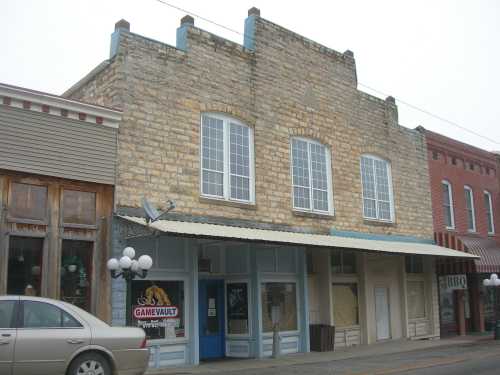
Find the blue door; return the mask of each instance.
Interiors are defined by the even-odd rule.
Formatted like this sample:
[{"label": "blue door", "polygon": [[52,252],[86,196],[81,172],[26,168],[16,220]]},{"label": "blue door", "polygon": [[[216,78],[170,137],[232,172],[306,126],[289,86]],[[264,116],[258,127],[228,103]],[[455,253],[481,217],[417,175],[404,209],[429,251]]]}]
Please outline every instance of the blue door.
[{"label": "blue door", "polygon": [[224,337],[225,333],[224,314],[224,280],[199,280],[199,326],[200,360],[213,359],[221,358],[225,356],[225,342]]}]

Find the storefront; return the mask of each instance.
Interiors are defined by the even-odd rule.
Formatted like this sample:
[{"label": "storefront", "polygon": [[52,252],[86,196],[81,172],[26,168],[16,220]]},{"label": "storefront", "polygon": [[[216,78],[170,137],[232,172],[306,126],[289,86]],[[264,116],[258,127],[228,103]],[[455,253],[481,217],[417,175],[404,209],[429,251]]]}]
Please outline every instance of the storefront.
[{"label": "storefront", "polygon": [[[135,324],[146,329],[151,349],[150,367],[163,367],[184,364],[196,364],[200,361],[226,357],[259,358],[272,355],[274,326],[277,322],[280,332],[280,349],[283,354],[309,351],[309,324],[317,322],[337,326],[336,347],[403,338],[435,336],[437,303],[434,267],[434,257],[405,257],[402,253],[435,250],[446,256],[458,256],[457,252],[425,244],[405,244],[376,242],[323,235],[312,235],[184,221],[162,220],[148,224],[141,217],[117,216],[114,225],[114,253],[117,257],[126,246],[132,246],[138,255],[147,254],[153,258],[153,266],[145,280],[134,280],[132,286],[132,307]],[[114,280],[112,294],[113,324],[124,325],[126,318],[126,286],[122,280]]]}]

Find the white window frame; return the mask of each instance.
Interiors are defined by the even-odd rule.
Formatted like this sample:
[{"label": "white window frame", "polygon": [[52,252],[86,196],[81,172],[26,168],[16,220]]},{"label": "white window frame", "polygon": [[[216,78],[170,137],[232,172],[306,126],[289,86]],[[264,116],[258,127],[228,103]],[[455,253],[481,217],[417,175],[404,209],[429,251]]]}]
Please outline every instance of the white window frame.
[{"label": "white window frame", "polygon": [[[476,232],[476,222],[475,215],[474,198],[473,191],[471,187],[465,184],[464,189],[464,196],[466,200],[466,207],[465,205],[467,217],[466,215],[467,224],[467,228],[468,232]],[[472,221],[473,229],[469,228],[468,208],[467,207],[467,196],[466,191],[470,191],[470,204],[472,212]]]},{"label": "white window frame", "polygon": [[[495,234],[494,215],[493,211],[493,207],[492,196],[490,192],[486,190],[484,190],[483,194],[488,196],[488,201],[489,207],[486,207],[486,212],[488,216],[488,208],[489,210],[489,218],[487,218],[487,220],[491,220],[492,227],[492,231],[489,231],[489,227],[487,228],[488,230],[488,234],[491,235]],[[487,224],[488,226],[488,221]]]},{"label": "white window frame", "polygon": [[[208,112],[203,112],[200,117],[200,137],[199,141],[200,149],[200,196],[211,199],[236,202],[246,204],[255,204],[255,173],[254,150],[254,139],[253,128],[232,117],[218,113]],[[215,118],[223,121],[223,196],[214,195],[208,194],[203,192],[203,119],[204,115]],[[230,137],[230,133],[229,129],[230,123],[231,123],[248,128],[249,132],[249,190],[250,199],[246,200],[231,198],[230,195],[231,188],[230,183]]]},{"label": "white window frame", "polygon": [[[448,188],[448,193],[450,205],[451,225],[452,226],[447,226],[445,222],[445,228],[451,230],[455,229],[454,209],[453,198],[452,186],[450,182],[446,180],[442,180],[441,184],[447,186]],[[444,210],[444,201],[442,205],[442,206]]]},{"label": "white window frame", "polygon": [[[292,206],[294,211],[305,212],[310,212],[325,215],[334,215],[333,192],[332,175],[331,151],[329,146],[308,138],[300,137],[290,137],[290,170],[291,182]],[[309,187],[309,194],[310,208],[308,209],[300,207],[295,207],[293,176],[293,139],[301,140],[308,144],[308,155]],[[328,211],[314,209],[312,181],[312,161],[310,155],[310,151],[309,144],[315,144],[325,148],[326,153],[327,173],[328,204]]]},{"label": "white window frame", "polygon": [[[361,184],[362,206],[362,215],[365,220],[374,221],[393,223],[395,220],[394,197],[393,196],[392,171],[391,164],[388,160],[381,158],[371,154],[362,154],[359,163]],[[385,219],[380,219],[379,211],[378,198],[375,199],[376,205],[377,218],[365,216],[364,209],[364,199],[363,187],[362,166],[361,161],[363,157],[371,158],[371,159],[385,162],[387,165],[387,174],[389,189],[390,217],[391,216],[389,220]],[[377,197],[377,185],[375,179],[374,187],[375,193],[375,197]],[[375,177],[375,173],[373,170],[374,175]]]}]

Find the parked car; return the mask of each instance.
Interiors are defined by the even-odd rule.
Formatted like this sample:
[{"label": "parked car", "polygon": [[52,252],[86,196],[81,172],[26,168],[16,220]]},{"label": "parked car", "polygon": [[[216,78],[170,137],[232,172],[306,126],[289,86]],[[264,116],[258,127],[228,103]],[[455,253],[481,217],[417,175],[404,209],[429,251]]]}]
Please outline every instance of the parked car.
[{"label": "parked car", "polygon": [[112,327],[92,315],[77,307],[65,302],[44,298],[21,296],[0,296],[0,375],[140,375],[144,373],[148,365],[149,352],[146,346],[145,332],[141,329],[129,327]]}]

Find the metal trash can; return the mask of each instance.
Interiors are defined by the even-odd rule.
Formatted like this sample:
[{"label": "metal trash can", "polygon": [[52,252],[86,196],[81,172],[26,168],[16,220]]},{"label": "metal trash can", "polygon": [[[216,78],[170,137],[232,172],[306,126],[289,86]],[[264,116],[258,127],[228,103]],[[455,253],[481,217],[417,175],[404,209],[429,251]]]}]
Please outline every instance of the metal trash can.
[{"label": "metal trash can", "polygon": [[310,327],[310,350],[313,351],[323,352],[328,351],[334,351],[335,333],[335,327],[333,326],[322,324],[311,324]]}]

